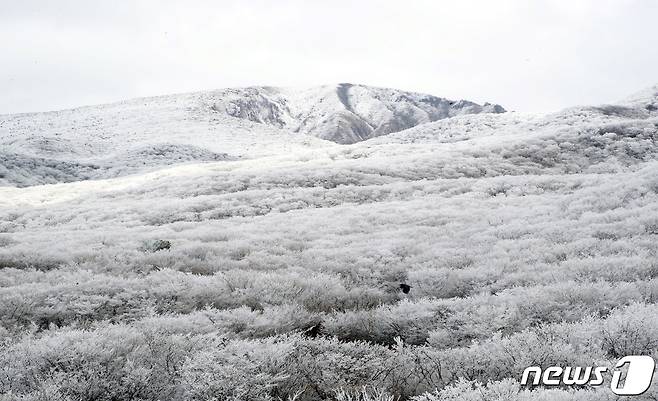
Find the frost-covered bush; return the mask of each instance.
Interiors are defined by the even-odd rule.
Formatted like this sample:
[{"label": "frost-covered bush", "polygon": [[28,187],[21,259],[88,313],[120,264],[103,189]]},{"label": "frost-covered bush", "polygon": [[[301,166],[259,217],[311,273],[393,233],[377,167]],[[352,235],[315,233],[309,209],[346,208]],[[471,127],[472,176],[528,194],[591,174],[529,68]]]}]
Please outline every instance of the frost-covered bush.
[{"label": "frost-covered bush", "polygon": [[374,388],[369,388],[368,386],[364,386],[362,389],[353,391],[347,391],[343,389],[336,391],[335,397],[335,401],[396,401],[397,397],[389,394],[382,390]]},{"label": "frost-covered bush", "polygon": [[210,343],[209,347],[189,358],[182,368],[182,379],[186,392],[186,399],[204,401],[209,400],[226,401],[251,400],[257,401],[266,400],[275,400],[279,385],[288,379],[286,368],[292,349],[293,343],[284,339],[271,338],[264,341],[254,341],[244,340],[227,342],[221,339]]},{"label": "frost-covered bush", "polygon": [[40,399],[46,393],[55,398],[84,400],[147,399],[172,398],[180,393],[179,373],[188,354],[196,347],[200,347],[203,343],[200,337],[194,343],[184,336],[144,331],[125,326],[110,327],[96,331],[64,330],[53,331],[43,336],[28,335],[21,342],[7,346],[0,355],[4,372],[0,381],[0,393],[11,393],[18,397],[23,395]]},{"label": "frost-covered bush", "polygon": [[610,357],[617,358],[629,355],[645,355],[654,353],[658,348],[658,308],[654,305],[649,306],[640,304],[633,304],[625,308],[616,310],[606,319],[596,337],[600,339],[602,347]]}]

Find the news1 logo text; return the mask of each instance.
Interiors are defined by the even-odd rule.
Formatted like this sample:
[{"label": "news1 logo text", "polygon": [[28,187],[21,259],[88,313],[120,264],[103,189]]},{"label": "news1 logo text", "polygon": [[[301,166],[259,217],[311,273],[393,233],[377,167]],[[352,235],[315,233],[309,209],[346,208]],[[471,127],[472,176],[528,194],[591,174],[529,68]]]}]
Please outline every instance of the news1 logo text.
[{"label": "news1 logo text", "polygon": [[[604,374],[608,371],[608,367],[565,367],[553,366],[543,369],[537,366],[532,366],[525,369],[522,376],[521,385],[567,386],[580,385],[601,386],[604,382]],[[612,378],[610,384],[610,389],[614,394],[627,396],[640,395],[647,391],[651,384],[655,368],[655,361],[651,356],[632,355],[621,358],[616,364],[612,371]],[[624,366],[626,370],[625,378],[622,375]],[[528,383],[531,376],[533,376],[532,381]]]}]

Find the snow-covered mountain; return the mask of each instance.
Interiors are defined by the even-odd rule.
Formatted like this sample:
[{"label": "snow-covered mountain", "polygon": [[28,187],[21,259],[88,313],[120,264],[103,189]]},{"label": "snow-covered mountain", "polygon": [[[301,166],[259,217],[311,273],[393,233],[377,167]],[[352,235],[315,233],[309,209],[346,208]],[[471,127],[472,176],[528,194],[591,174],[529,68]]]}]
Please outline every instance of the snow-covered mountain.
[{"label": "snow-covered mountain", "polygon": [[483,113],[501,113],[505,111],[502,106],[487,103],[483,106],[466,100],[454,101],[434,96],[397,90],[342,83],[335,86],[326,86],[304,90],[296,90],[263,87],[259,88],[231,89],[214,94],[213,110],[232,116],[299,132],[341,144],[356,143],[370,138],[404,130],[425,123],[459,115]]},{"label": "snow-covered mountain", "polygon": [[162,167],[185,163],[243,159],[290,153],[306,149],[358,142],[433,121],[459,115],[478,113],[499,113],[505,111],[501,106],[487,104],[483,106],[463,100],[457,102],[429,95],[357,85],[341,84],[296,90],[265,87],[234,89],[136,99],[112,104],[51,112],[0,116],[0,185],[28,186],[41,184],[107,178],[155,170]]}]

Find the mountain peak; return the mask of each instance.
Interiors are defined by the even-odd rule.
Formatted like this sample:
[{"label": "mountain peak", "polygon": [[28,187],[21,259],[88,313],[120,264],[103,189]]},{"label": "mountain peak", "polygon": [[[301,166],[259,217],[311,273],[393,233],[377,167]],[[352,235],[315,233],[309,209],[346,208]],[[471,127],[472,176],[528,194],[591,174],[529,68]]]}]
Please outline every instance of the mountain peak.
[{"label": "mountain peak", "polygon": [[226,90],[215,93],[212,100],[211,110],[234,117],[288,129],[342,144],[351,144],[375,137],[404,130],[420,124],[460,115],[482,113],[501,113],[506,111],[501,105],[486,103],[482,105],[466,100],[455,101],[431,95],[349,83],[339,83],[335,85],[329,85],[304,89],[290,89],[266,87],[252,87]]}]

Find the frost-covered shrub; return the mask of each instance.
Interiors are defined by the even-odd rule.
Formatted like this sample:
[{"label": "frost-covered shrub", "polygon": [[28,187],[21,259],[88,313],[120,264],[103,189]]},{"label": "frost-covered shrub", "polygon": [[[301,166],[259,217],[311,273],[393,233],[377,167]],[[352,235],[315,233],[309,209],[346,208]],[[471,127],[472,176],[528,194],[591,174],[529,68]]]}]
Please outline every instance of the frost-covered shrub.
[{"label": "frost-covered shrub", "polygon": [[173,398],[180,392],[178,375],[187,354],[196,347],[202,346],[201,338],[193,343],[183,336],[168,336],[160,337],[157,333],[149,334],[130,327],[118,326],[95,331],[64,330],[54,331],[42,337],[27,337],[17,344],[10,345],[0,352],[0,360],[5,371],[0,380],[0,393],[12,393],[17,396],[22,395],[37,397],[43,392],[50,393],[64,399],[89,400],[144,399]]},{"label": "frost-covered shrub", "polygon": [[501,337],[497,336],[481,343],[474,344],[468,347],[456,348],[441,352],[443,369],[442,374],[447,383],[462,378],[482,381],[499,380],[510,377],[516,378],[521,377],[523,370],[529,366],[565,366],[572,365],[576,366],[583,361],[583,356],[577,353],[572,346],[563,340],[541,332],[533,331],[526,331],[507,337]]},{"label": "frost-covered shrub", "polygon": [[341,389],[337,390],[335,394],[335,401],[395,401],[399,399],[399,398],[392,395],[383,390],[374,388],[375,389],[365,386],[361,390],[348,391]]},{"label": "frost-covered shrub", "polygon": [[182,368],[182,379],[186,392],[186,399],[204,401],[209,400],[226,401],[252,400],[257,401],[276,400],[275,395],[279,392],[277,387],[288,378],[286,366],[291,353],[293,344],[285,338],[281,339],[271,338],[264,341],[254,341],[244,340],[227,342],[221,339],[210,343],[208,348],[190,357]]},{"label": "frost-covered shrub", "polygon": [[428,328],[436,326],[442,319],[446,313],[444,307],[428,302],[418,302],[403,301],[393,306],[387,306],[365,311],[351,311],[327,317],[324,322],[326,333],[346,341],[369,341],[377,343],[390,345],[394,344],[396,336],[402,339],[407,343],[417,345],[425,343],[428,333]]},{"label": "frost-covered shrub", "polygon": [[628,355],[647,355],[655,352],[658,347],[658,308],[655,304],[650,306],[639,304],[633,304],[628,307],[616,310],[606,319],[601,328],[599,333],[596,333],[596,338],[600,338],[602,343],[602,347],[610,357],[616,358]]}]

